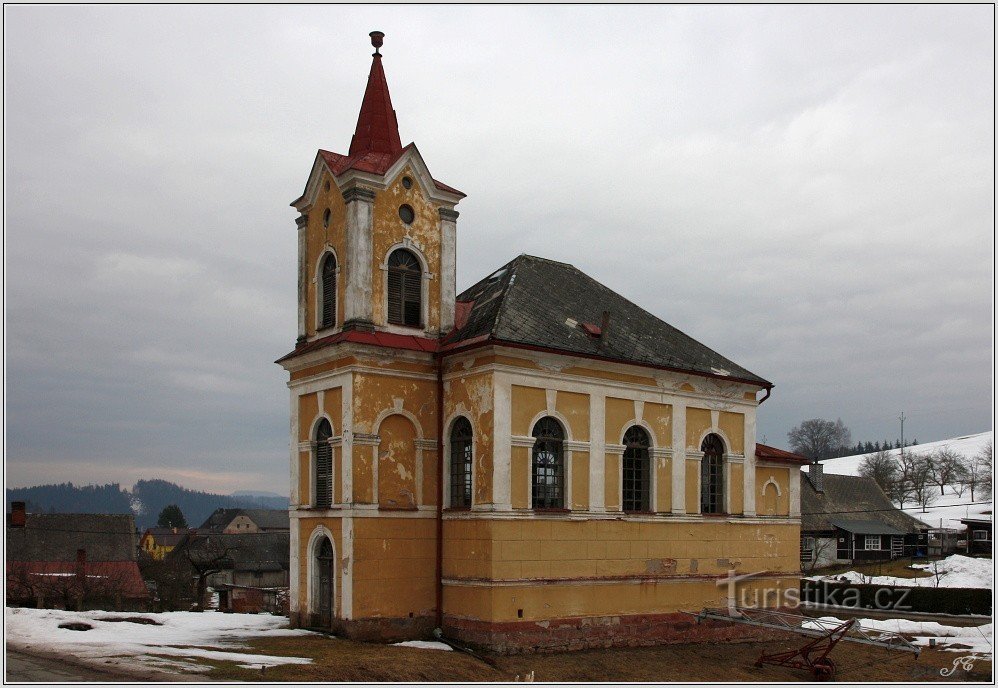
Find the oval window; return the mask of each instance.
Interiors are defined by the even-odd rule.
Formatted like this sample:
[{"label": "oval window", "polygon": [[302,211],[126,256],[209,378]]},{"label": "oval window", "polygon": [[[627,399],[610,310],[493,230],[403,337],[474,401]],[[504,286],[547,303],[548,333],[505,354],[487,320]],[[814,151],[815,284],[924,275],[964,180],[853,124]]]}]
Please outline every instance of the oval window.
[{"label": "oval window", "polygon": [[415,220],[415,215],[414,211],[412,207],[406,204],[407,205],[402,205],[399,209],[399,215],[403,222],[407,224],[411,224]]},{"label": "oval window", "polygon": [[410,177],[407,176],[402,178],[402,184],[406,189],[410,189],[412,186],[412,181]]},{"label": "oval window", "polygon": [[328,227],[330,222],[331,212],[327,207],[323,214],[323,223],[324,227]]}]

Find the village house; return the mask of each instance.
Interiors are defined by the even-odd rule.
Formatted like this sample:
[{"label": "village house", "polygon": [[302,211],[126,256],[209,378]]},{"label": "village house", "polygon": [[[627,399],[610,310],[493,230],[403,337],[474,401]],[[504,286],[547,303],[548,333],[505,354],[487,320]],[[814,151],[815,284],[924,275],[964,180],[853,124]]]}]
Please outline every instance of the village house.
[{"label": "village house", "polygon": [[202,532],[241,533],[275,532],[288,531],[290,527],[289,513],[285,510],[263,509],[220,508],[214,511],[198,529]]},{"label": "village house", "polygon": [[13,502],[7,518],[6,543],[7,605],[71,609],[146,610],[150,596],[138,568],[134,517],[130,514],[26,514],[24,502]]},{"label": "village house", "polygon": [[928,552],[928,538],[929,526],[896,507],[873,479],[859,476],[825,474],[819,462],[809,464],[801,489],[801,565],[806,571],[837,564],[888,560],[902,557],[925,556]]},{"label": "village house", "polygon": [[140,551],[154,560],[161,561],[172,550],[188,531],[184,528],[175,528],[153,527],[146,530],[140,538],[139,547]]},{"label": "village house", "polygon": [[993,551],[993,523],[991,514],[959,519],[966,528],[966,551],[968,555],[992,557]]},{"label": "village house", "polygon": [[516,256],[462,293],[456,291],[458,204],[465,194],[433,177],[415,144],[402,145],[380,53],[383,34],[372,32],[373,60],[354,136],[346,154],[318,150],[302,195],[291,204],[298,212],[298,329],[295,349],[277,361],[290,373],[290,613],[294,625],[329,628],[354,637],[387,639],[425,636],[435,628],[472,644],[504,651],[687,639],[710,628],[692,625],[684,611],[726,604],[728,572],[759,574],[742,584],[747,589],[797,589],[799,577],[800,457],[758,452],[755,413],[774,385],[674,328],[567,263],[526,255]]}]

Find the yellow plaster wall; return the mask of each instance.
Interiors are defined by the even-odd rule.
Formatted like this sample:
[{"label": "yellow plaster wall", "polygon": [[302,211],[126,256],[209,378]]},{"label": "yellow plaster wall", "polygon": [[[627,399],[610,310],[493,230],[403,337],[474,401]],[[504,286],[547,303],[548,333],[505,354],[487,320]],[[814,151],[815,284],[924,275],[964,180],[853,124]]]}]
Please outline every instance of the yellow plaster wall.
[{"label": "yellow plaster wall", "polygon": [[425,616],[433,613],[435,602],[435,520],[424,518],[354,518],[353,612],[354,618],[392,617]]},{"label": "yellow plaster wall", "polygon": [[[342,194],[328,173],[323,173],[316,200],[308,215],[305,266],[307,271],[306,280],[306,322],[308,335],[316,334],[316,303],[317,291],[316,274],[319,258],[327,245],[332,247],[336,254],[339,271],[337,278],[337,326],[342,325],[347,265],[345,259],[345,205]],[[323,221],[324,211],[328,208],[331,212],[329,226],[324,228]]]},{"label": "yellow plaster wall", "polygon": [[[517,621],[517,611],[523,609],[523,620],[636,613],[662,613],[715,605],[727,592],[714,582],[729,571],[774,573],[792,587],[799,576],[799,528],[794,524],[742,524],[725,522],[675,523],[604,520],[588,521],[545,520],[497,521],[481,520],[445,521],[445,578],[519,582],[523,585],[468,588],[445,584],[444,608],[446,614],[495,621]],[[607,583],[619,577],[640,577],[648,581]],[[598,586],[590,579],[605,579]]]},{"label": "yellow plaster wall", "polygon": [[605,380],[608,380],[650,386],[656,386],[656,380],[652,377],[632,375],[628,374],[582,367],[566,367],[561,371],[566,374],[582,376]]},{"label": "yellow plaster wall", "polygon": [[[494,386],[492,372],[465,375],[445,381],[445,418],[450,418],[456,413],[467,417],[472,425],[474,436],[474,475],[475,479],[473,501],[477,504],[492,502],[493,447],[493,396]],[[445,428],[445,432],[449,434],[451,428]]]},{"label": "yellow plaster wall", "polygon": [[729,453],[744,454],[744,414],[731,412],[721,411],[719,415],[718,425],[720,430],[724,433],[732,445],[726,448]]},{"label": "yellow plaster wall", "polygon": [[689,514],[695,514],[700,512],[700,505],[699,482],[701,463],[699,459],[686,459],[686,487],[685,491],[686,505],[686,512]]},{"label": "yellow plaster wall", "polygon": [[572,451],[572,501],[571,508],[583,510],[588,509],[589,505],[589,472],[590,458],[588,452]]},{"label": "yellow plaster wall", "polygon": [[621,494],[620,475],[622,455],[607,453],[605,460],[605,479],[604,483],[605,493],[604,497],[605,501],[605,508],[609,511],[617,511],[621,509]]},{"label": "yellow plaster wall", "polygon": [[400,415],[394,414],[384,419],[377,430],[381,440],[378,449],[378,502],[380,508],[397,509],[415,509],[417,505],[417,454],[415,445],[416,431],[410,420]]},{"label": "yellow plaster wall", "polygon": [[660,512],[670,512],[672,508],[672,496],[671,492],[672,480],[672,476],[671,459],[662,458],[657,460],[653,458],[656,474],[656,509]]},{"label": "yellow plaster wall", "polygon": [[374,423],[382,412],[397,408],[397,402],[402,408],[415,416],[422,430],[424,438],[436,438],[436,380],[361,373],[354,373],[353,378],[353,421],[355,433],[375,433]]},{"label": "yellow plaster wall", "polygon": [[688,407],[686,410],[686,441],[687,449],[694,451],[700,451],[700,442],[701,436],[711,428],[711,415],[709,410],[700,408]]},{"label": "yellow plaster wall", "polygon": [[299,441],[308,441],[315,438],[310,437],[313,424],[318,415],[318,397],[317,393],[312,393],[299,396],[299,413],[298,417],[299,433]]},{"label": "yellow plaster wall", "polygon": [[[387,324],[385,293],[385,272],[381,266],[387,262],[389,249],[407,236],[427,261],[426,269],[433,274],[426,289],[428,301],[428,322],[423,324],[426,329],[439,330],[440,276],[440,229],[438,208],[424,198],[419,182],[413,183],[409,190],[402,185],[402,178],[408,176],[415,180],[415,176],[410,168],[406,167],[390,184],[386,190],[376,192],[373,208],[372,302],[374,324]],[[399,216],[399,206],[409,204],[415,212],[416,218],[409,226],[403,223]]]},{"label": "yellow plaster wall", "polygon": [[610,397],[606,397],[605,402],[605,442],[613,444],[619,443],[625,430],[625,425],[634,418],[634,404],[632,400]]},{"label": "yellow plaster wall", "polygon": [[[790,469],[783,467],[756,466],[757,513],[762,516],[785,516],[789,514],[789,489]],[[767,485],[771,478],[779,485],[779,490],[775,489],[772,484]]]},{"label": "yellow plaster wall", "polygon": [[585,394],[562,391],[558,391],[555,405],[556,411],[567,419],[570,426],[569,431],[571,439],[575,441],[589,441],[589,395]]},{"label": "yellow plaster wall", "polygon": [[735,514],[740,514],[744,512],[744,466],[740,463],[729,463],[729,483],[725,488],[730,493],[730,513]]},{"label": "yellow plaster wall", "polygon": [[310,488],[311,484],[311,457],[309,451],[300,451],[298,455],[299,459],[299,504],[307,505],[312,503],[312,497]]},{"label": "yellow plaster wall", "polygon": [[315,375],[335,370],[356,363],[357,359],[354,357],[344,357],[335,360],[326,362],[291,372],[290,379],[294,381],[306,378]]},{"label": "yellow plaster wall", "polygon": [[546,391],[542,388],[511,385],[511,434],[522,436],[530,436],[533,429],[530,424],[533,418],[546,409]]},{"label": "yellow plaster wall", "polygon": [[528,485],[529,481],[531,458],[531,450],[527,447],[513,446],[511,450],[511,462],[510,479],[511,503],[514,508],[529,508],[531,505]]},{"label": "yellow plaster wall", "polygon": [[644,403],[643,412],[643,418],[654,430],[658,447],[671,448],[672,444],[672,406],[667,404],[649,403]]}]

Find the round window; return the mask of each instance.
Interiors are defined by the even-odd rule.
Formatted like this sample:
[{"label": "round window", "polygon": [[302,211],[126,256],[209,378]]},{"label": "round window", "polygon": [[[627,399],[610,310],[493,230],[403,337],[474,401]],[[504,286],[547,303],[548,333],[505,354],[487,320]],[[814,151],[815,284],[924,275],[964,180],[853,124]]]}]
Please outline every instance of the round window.
[{"label": "round window", "polygon": [[323,214],[323,223],[324,227],[328,227],[330,221],[331,213],[330,209],[326,209]]},{"label": "round window", "polygon": [[412,179],[407,176],[402,178],[402,184],[406,189],[410,189],[412,186]]},{"label": "round window", "polygon": [[403,222],[407,224],[411,224],[415,220],[415,215],[414,211],[412,207],[406,204],[407,205],[402,205],[399,209],[399,215]]}]

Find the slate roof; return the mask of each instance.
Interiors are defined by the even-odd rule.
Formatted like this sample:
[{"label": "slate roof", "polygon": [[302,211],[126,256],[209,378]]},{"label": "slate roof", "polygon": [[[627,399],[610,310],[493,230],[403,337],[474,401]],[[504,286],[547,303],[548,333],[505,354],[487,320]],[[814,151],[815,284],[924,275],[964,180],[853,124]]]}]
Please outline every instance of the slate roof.
[{"label": "slate roof", "polygon": [[130,514],[37,514],[27,513],[25,517],[25,527],[12,527],[8,516],[6,534],[7,561],[38,562],[72,562],[76,560],[77,550],[85,548],[87,560],[92,562],[133,561],[137,559],[137,540],[134,517]]},{"label": "slate roof", "polygon": [[170,553],[168,557],[183,556],[183,551],[194,538],[207,537],[215,551],[221,552],[226,551],[229,568],[246,571],[267,571],[290,570],[290,531],[276,531],[256,533],[238,533],[196,532],[192,533]]},{"label": "slate roof", "polygon": [[801,475],[801,532],[832,531],[836,522],[844,522],[852,528],[860,528],[851,532],[863,532],[862,528],[870,529],[870,522],[880,523],[884,529],[879,534],[891,534],[895,530],[904,533],[915,533],[930,527],[895,507],[872,478],[831,474],[825,473],[822,478],[824,493],[817,493],[805,470]]},{"label": "slate roof", "polygon": [[[480,341],[525,345],[602,359],[728,378],[768,387],[771,383],[735,363],[626,299],[569,264],[527,255],[519,256],[457,297],[462,323],[441,342],[445,350]],[[609,311],[609,328],[597,336],[587,333],[585,329],[598,333],[603,323],[603,311]],[[578,326],[565,323],[569,320],[577,322]]]}]

